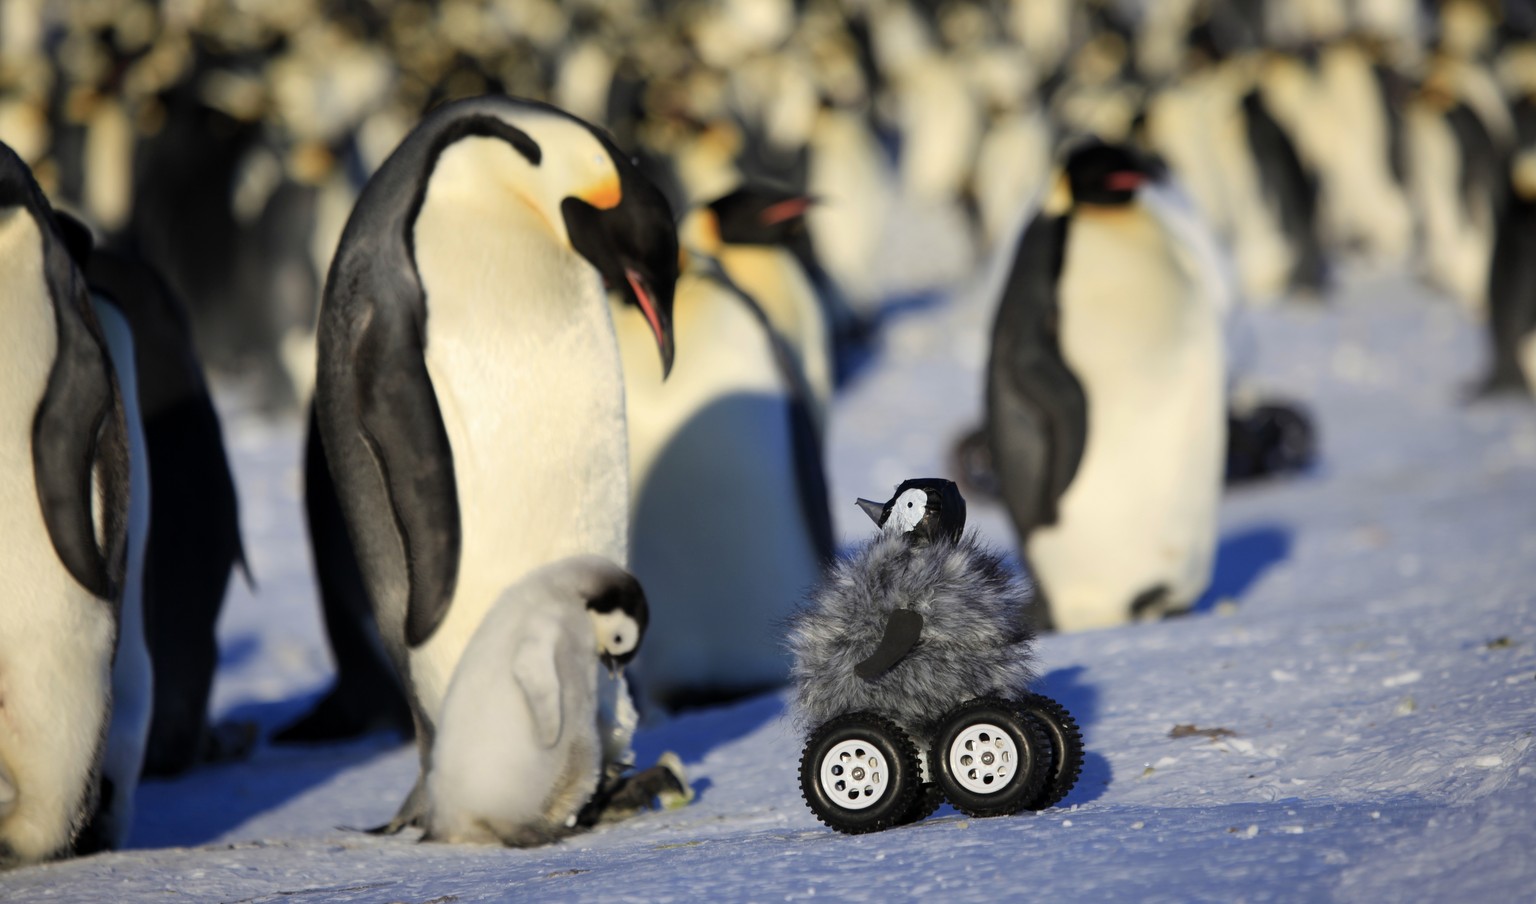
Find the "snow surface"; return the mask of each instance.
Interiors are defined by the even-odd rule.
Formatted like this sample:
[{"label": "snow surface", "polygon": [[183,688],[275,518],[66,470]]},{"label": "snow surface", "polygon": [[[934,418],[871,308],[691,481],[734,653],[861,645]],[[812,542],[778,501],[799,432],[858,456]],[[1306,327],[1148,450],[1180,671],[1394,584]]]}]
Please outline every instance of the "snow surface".
[{"label": "snow surface", "polygon": [[[1082,780],[1061,808],[1003,819],[967,819],[948,808],[914,826],[853,838],[821,827],[801,801],[795,772],[801,745],[778,694],[649,726],[636,739],[642,766],[670,748],[686,762],[700,797],[685,809],[652,813],[539,850],[417,843],[413,834],[381,839],[344,828],[387,820],[414,777],[414,750],[380,738],[335,747],[258,749],[251,760],[141,786],[131,849],[0,874],[0,901],[231,901],[463,902],[504,900],[719,901],[843,900],[1456,901],[1526,901],[1536,878],[1536,407],[1518,400],[1464,404],[1465,387],[1483,366],[1481,329],[1402,275],[1353,273],[1330,306],[1281,306],[1254,312],[1261,384],[1311,406],[1321,426],[1322,460],[1309,475],[1233,491],[1225,498],[1214,589],[1195,614],[1181,620],[1045,638],[1039,646],[1044,692],[1064,702],[1084,727],[1088,758]],[[950,442],[976,418],[991,301],[973,291],[898,299],[889,307],[878,350],[836,404],[830,467],[838,533],[851,544],[872,534],[855,496],[879,497],[902,478],[943,473]],[[257,588],[235,585],[221,624],[224,653],[214,697],[219,716],[257,720],[267,731],[300,713],[327,684],[329,671],[299,512],[299,426],[244,415],[223,398]],[[1012,542],[1001,510],[972,502],[972,520],[1000,545]]]}]

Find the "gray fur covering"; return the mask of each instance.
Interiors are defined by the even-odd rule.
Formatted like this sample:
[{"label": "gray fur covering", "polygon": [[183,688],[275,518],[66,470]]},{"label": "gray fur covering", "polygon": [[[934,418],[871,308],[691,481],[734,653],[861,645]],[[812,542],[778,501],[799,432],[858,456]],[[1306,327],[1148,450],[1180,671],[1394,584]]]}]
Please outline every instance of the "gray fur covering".
[{"label": "gray fur covering", "polygon": [[[913,547],[900,533],[884,532],[863,549],[833,565],[808,602],[790,621],[788,643],[792,653],[797,715],[802,728],[812,728],[837,715],[860,710],[875,710],[919,735],[955,705],[991,692],[1013,697],[1024,694],[1035,677],[1032,647],[1034,638],[1023,609],[1033,598],[1030,587],[971,532],[958,540]],[[853,668],[879,645],[890,611],[904,606],[924,617],[918,645],[891,669],[871,682],[857,676]]]}]

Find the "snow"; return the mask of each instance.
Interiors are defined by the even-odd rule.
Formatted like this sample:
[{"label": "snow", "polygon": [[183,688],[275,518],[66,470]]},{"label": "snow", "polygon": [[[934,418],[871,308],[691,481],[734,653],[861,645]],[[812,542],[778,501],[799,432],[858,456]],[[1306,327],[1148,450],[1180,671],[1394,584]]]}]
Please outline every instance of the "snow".
[{"label": "snow", "polygon": [[[697,901],[1073,899],[1099,901],[1520,900],[1536,881],[1536,504],[1536,406],[1515,399],[1466,404],[1465,388],[1483,367],[1482,328],[1401,274],[1351,272],[1331,305],[1281,305],[1251,312],[1261,357],[1252,368],[1257,383],[1310,406],[1319,422],[1323,458],[1308,475],[1232,491],[1224,498],[1214,589],[1189,618],[1042,639],[1040,690],[1065,703],[1085,729],[1086,770],[1063,806],[1017,817],[971,820],[948,808],[914,826],[852,838],[820,826],[800,799],[796,775],[801,740],[785,716],[783,693],[646,726],[636,740],[642,764],[676,750],[700,792],[696,802],[532,850],[417,843],[414,835],[379,838],[350,829],[387,820],[415,776],[414,750],[380,738],[314,749],[261,746],[251,760],[141,785],[131,849],[0,874],[0,900],[459,902],[511,900]],[[977,416],[990,300],[976,290],[905,298],[890,306],[877,352],[837,401],[831,437],[831,486],[840,537],[856,544],[873,531],[853,498],[879,498],[903,478],[943,473],[949,445]],[[219,717],[255,719],[266,732],[306,709],[330,674],[301,526],[298,423],[265,423],[223,397],[256,587],[235,584],[220,628],[225,650],[214,698]],[[972,500],[972,521],[1001,546],[1011,543],[1003,512]]]}]

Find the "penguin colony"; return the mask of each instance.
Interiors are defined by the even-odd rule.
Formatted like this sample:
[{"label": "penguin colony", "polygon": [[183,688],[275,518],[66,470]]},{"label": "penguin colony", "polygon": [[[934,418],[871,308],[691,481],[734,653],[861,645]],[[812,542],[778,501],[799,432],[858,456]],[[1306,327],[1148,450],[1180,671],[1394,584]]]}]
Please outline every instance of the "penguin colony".
[{"label": "penguin colony", "polygon": [[[625,788],[627,732],[606,634],[583,634],[605,587],[640,581],[624,618],[647,631],[630,668],[643,704],[665,708],[709,703],[785,684],[791,661],[783,648],[720,648],[719,634],[768,639],[833,557],[822,461],[835,388],[855,367],[887,296],[951,285],[989,255],[1004,265],[984,427],[968,447],[1010,511],[1040,597],[1033,619],[1065,630],[1184,611],[1208,581],[1219,480],[1294,468],[1313,454],[1309,425],[1245,384],[1241,305],[1324,298],[1340,266],[1406,264],[1488,326],[1490,366],[1477,391],[1529,393],[1535,379],[1536,6],[1527,2],[1151,4],[1058,1],[636,0],[218,4],[10,2],[0,11],[0,258],[12,319],[0,489],[19,594],[0,610],[7,661],[0,728],[0,867],[121,844],[138,773],[169,774],[247,749],[254,729],[207,723],[219,605],[242,554],[234,488],[201,365],[276,417],[311,404],[305,498],[338,685],[285,739],[325,740],[388,726],[415,735],[423,770],[391,828],[415,823],[431,836],[535,843],[642,805],[678,774]],[[553,700],[486,668],[540,618],[555,662],[586,662],[556,712],[582,726],[558,745],[564,791],[486,814],[468,800],[489,750],[516,757],[520,735],[467,741],[460,711],[487,695],[539,732]],[[1096,307],[1095,258],[1134,262],[1157,306]],[[887,267],[894,223],[916,217],[943,223],[949,244]],[[1115,438],[1156,434],[1170,443],[1141,463],[1167,479],[1134,477]],[[1120,345],[1115,362],[1092,357],[1132,315],[1172,336]],[[1162,376],[1139,387],[1182,413],[1167,420],[1122,390],[1153,360]],[[1148,533],[1176,534],[1179,549],[1154,563]],[[1129,554],[1100,569],[1104,544]]]}]

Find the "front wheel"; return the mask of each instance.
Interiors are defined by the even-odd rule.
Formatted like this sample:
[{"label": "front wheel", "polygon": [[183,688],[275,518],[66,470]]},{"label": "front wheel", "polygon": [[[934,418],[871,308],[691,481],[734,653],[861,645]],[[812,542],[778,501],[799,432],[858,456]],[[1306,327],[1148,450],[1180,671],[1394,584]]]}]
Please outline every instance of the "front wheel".
[{"label": "front wheel", "polygon": [[1039,797],[1047,774],[1043,766],[1048,760],[1048,743],[1033,720],[1023,715],[1014,704],[992,696],[973,700],[952,710],[941,722],[935,734],[928,762],[945,796],[955,808],[973,817],[990,817],[1017,813]]},{"label": "front wheel", "polygon": [[853,835],[898,826],[913,809],[922,782],[915,746],[905,732],[888,720],[872,713],[864,712],[838,716],[819,727],[808,740],[801,759],[800,774],[802,793],[809,807],[821,822],[836,830]]}]

